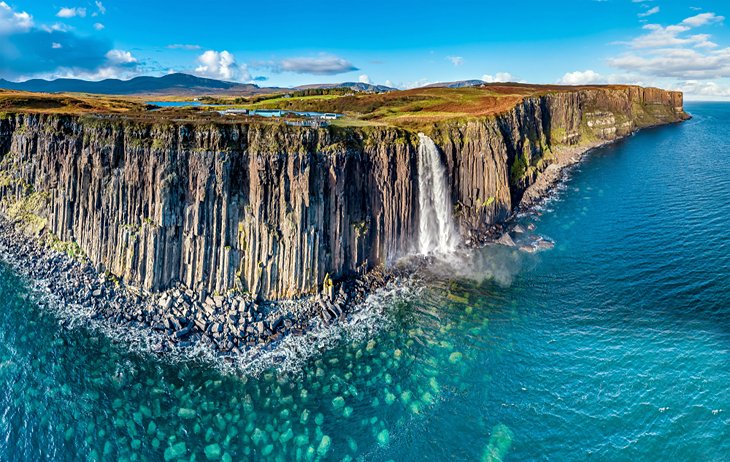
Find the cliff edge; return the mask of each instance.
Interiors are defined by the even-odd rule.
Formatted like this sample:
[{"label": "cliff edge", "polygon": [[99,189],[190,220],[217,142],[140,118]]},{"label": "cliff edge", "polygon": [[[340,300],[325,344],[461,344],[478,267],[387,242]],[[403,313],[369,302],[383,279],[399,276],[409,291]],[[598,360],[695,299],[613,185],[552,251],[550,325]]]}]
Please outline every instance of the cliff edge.
[{"label": "cliff edge", "polygon": [[201,121],[140,119],[118,114],[58,114],[51,111],[11,111],[0,115],[0,210],[28,232],[45,237],[51,246],[87,256],[98,269],[148,291],[161,291],[179,283],[201,293],[247,292],[260,299],[283,299],[315,293],[331,282],[364,273],[414,251],[418,235],[418,131],[424,131],[438,145],[446,169],[455,223],[461,235],[474,240],[511,215],[531,185],[566,152],[576,153],[601,143],[626,136],[638,129],[686,120],[681,93],[630,86],[545,89],[519,98],[491,114],[446,118],[414,126],[393,124],[314,128],[246,121]]}]

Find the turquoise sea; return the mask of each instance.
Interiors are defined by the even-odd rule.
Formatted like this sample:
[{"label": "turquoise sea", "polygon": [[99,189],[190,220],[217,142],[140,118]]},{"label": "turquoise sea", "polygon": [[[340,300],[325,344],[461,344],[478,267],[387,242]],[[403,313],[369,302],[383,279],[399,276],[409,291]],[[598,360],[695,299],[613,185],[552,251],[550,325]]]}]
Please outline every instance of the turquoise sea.
[{"label": "turquoise sea", "polygon": [[95,331],[62,327],[57,316],[38,306],[26,283],[0,264],[0,461],[169,460],[560,461],[730,461],[730,148],[730,104],[688,103],[694,119],[683,124],[647,130],[614,145],[592,152],[538,215],[519,219],[555,242],[555,248],[534,255],[492,247],[462,260],[458,271],[436,269],[404,295],[383,296],[373,314],[373,325],[342,336],[335,346],[320,349],[287,373],[268,371],[255,378],[227,375],[198,361],[172,362],[132,352]]}]

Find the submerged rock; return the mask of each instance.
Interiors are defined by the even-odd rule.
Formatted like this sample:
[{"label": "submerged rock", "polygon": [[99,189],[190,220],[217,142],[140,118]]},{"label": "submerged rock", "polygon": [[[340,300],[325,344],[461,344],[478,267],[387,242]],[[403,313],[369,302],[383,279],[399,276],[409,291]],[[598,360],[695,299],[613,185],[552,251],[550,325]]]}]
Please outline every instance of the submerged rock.
[{"label": "submerged rock", "polygon": [[219,444],[214,443],[205,447],[204,451],[207,459],[210,460],[219,460],[221,456],[221,448]]},{"label": "submerged rock", "polygon": [[512,446],[513,433],[505,424],[497,424],[492,430],[488,444],[485,449],[481,459],[482,462],[502,462]]},{"label": "submerged rock", "polygon": [[187,408],[180,408],[178,411],[178,416],[183,419],[191,419],[195,418],[197,414],[195,410]]},{"label": "submerged rock", "polygon": [[387,429],[383,429],[378,433],[376,438],[379,445],[382,446],[386,446],[388,445],[390,441],[390,437],[389,432]]},{"label": "submerged rock", "polygon": [[187,450],[185,442],[179,442],[172,445],[166,449],[164,453],[164,457],[165,461],[171,461],[177,459],[186,454]]},{"label": "submerged rock", "polygon": [[322,457],[326,456],[330,448],[331,444],[331,440],[329,436],[325,435],[324,435],[321,440],[319,445],[317,449],[317,454]]}]

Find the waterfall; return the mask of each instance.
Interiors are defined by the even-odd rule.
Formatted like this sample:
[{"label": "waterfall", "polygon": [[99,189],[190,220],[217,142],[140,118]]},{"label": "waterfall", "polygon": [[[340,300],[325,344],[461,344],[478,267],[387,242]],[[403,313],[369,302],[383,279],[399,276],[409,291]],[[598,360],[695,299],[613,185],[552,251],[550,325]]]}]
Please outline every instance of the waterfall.
[{"label": "waterfall", "polygon": [[434,142],[423,133],[419,133],[418,166],[419,206],[420,210],[419,233],[419,252],[423,254],[438,253],[448,253],[454,250],[459,243],[459,238],[452,221],[452,210],[446,172],[441,160],[438,149]]}]

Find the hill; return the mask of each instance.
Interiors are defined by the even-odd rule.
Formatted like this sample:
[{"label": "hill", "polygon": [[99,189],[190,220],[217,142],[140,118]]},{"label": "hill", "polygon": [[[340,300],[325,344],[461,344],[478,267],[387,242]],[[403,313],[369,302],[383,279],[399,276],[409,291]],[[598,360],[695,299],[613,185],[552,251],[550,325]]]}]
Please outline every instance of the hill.
[{"label": "hill", "polygon": [[151,94],[180,95],[187,95],[211,93],[242,94],[250,95],[267,91],[254,84],[246,84],[209,79],[181,73],[176,73],[160,77],[142,76],[128,80],[110,79],[99,81],[89,81],[77,79],[60,79],[52,80],[34,79],[23,82],[11,82],[0,78],[0,88],[12,90],[51,93],[64,92],[118,95]]},{"label": "hill", "polygon": [[349,88],[356,92],[363,92],[380,93],[394,91],[397,89],[383,85],[378,85],[359,82],[342,82],[344,83],[332,84],[311,84],[294,87],[298,90],[320,89]]},{"label": "hill", "polygon": [[[129,80],[109,79],[98,81],[90,81],[78,79],[59,79],[53,80],[33,79],[22,82],[16,82],[0,79],[0,89],[34,92],[51,93],[83,93],[109,95],[154,95],[177,96],[206,95],[225,95],[246,96],[283,91],[287,89],[271,87],[259,87],[258,85],[210,79],[182,73],[176,73],[160,77],[144,76],[136,77]],[[298,90],[348,88],[355,92],[382,93],[396,90],[390,87],[358,82],[343,82],[345,83],[303,85],[293,89]]]}]

